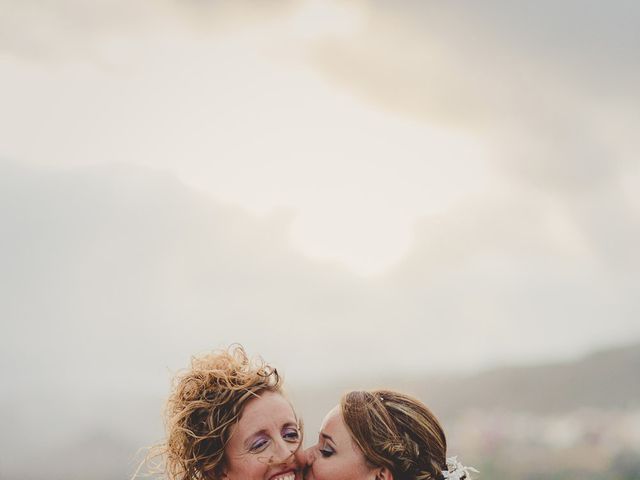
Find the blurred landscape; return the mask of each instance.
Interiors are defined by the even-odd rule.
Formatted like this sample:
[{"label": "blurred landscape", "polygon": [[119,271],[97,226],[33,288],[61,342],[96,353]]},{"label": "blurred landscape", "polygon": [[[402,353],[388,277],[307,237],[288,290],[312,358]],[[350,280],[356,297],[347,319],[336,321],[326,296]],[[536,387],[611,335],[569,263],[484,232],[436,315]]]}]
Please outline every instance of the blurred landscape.
[{"label": "blurred landscape", "polygon": [[[185,366],[188,355],[220,345],[220,338],[240,339],[274,363],[289,380],[288,388],[305,421],[310,445],[323,417],[347,388],[389,387],[412,393],[425,401],[443,421],[450,441],[449,451],[481,470],[483,479],[637,479],[640,472],[640,343],[541,363],[480,362],[475,370],[446,355],[463,355],[473,340],[485,339],[474,352],[485,359],[500,344],[495,330],[461,335],[466,323],[455,313],[427,321],[422,332],[426,339],[433,328],[452,342],[426,342],[423,349],[403,350],[413,339],[405,336],[438,301],[430,284],[404,291],[409,281],[399,269],[382,280],[359,279],[338,266],[315,262],[289,250],[278,218],[262,220],[189,189],[168,174],[122,166],[63,169],[30,168],[8,162],[0,163],[0,208],[3,249],[2,302],[3,329],[1,358],[2,390],[0,401],[0,478],[5,480],[80,479],[112,480],[129,478],[148,447],[162,440],[162,410],[172,372]],[[370,351],[378,339],[398,343],[393,358]],[[540,322],[537,343],[559,336],[550,321]],[[511,334],[510,345],[530,347],[532,339]],[[240,320],[232,323],[210,318],[210,311]],[[405,319],[393,320],[396,306],[403,304]],[[411,359],[412,368],[396,370],[405,356]],[[331,315],[321,307],[324,301],[334,305]],[[368,331],[365,343],[353,339]],[[459,285],[475,283],[475,274]],[[455,309],[457,303],[449,298],[446,305]],[[348,294],[352,298],[346,305],[341,298]]]},{"label": "blurred landscape", "polygon": [[[499,480],[570,479],[637,480],[640,475],[640,344],[595,352],[579,361],[542,366],[497,368],[472,375],[440,377],[434,376],[397,376],[349,378],[347,367],[342,380],[328,384],[288,385],[287,389],[305,423],[305,445],[313,445],[323,417],[336,403],[342,392],[357,388],[393,388],[412,394],[425,401],[443,422],[448,438],[448,455],[457,455],[465,464],[474,466],[482,472],[479,478]],[[76,479],[88,478],[110,480],[129,478],[148,447],[161,439],[161,410],[165,396],[130,395],[126,398],[88,399],[97,409],[93,424],[76,433],[57,423],[55,428],[70,435],[65,442],[25,450],[12,441],[12,436],[3,435],[0,477],[5,480]],[[19,435],[20,421],[30,416],[18,398],[8,402],[5,395],[2,405],[3,411],[12,413],[3,419],[5,427],[13,420],[14,433]]]},{"label": "blurred landscape", "polygon": [[411,393],[425,402],[443,422],[448,438],[448,455],[457,455],[466,464],[474,466],[481,471],[479,478],[504,480],[557,479],[639,479],[640,473],[640,343],[630,346],[596,352],[578,361],[531,367],[504,367],[464,376],[409,378],[399,375],[395,377],[345,380],[344,384],[315,389],[309,387],[300,392],[292,386],[294,396],[304,413],[307,441],[314,441],[321,420],[342,392],[355,388],[379,388],[388,387]]}]

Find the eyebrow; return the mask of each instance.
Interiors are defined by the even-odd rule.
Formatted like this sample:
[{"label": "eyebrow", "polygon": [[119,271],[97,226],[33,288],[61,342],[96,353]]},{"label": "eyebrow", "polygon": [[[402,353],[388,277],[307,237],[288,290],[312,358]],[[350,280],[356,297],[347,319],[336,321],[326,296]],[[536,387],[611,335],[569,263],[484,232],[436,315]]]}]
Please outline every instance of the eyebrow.
[{"label": "eyebrow", "polygon": [[323,432],[320,432],[320,436],[331,441],[331,442],[335,444],[335,442],[331,436]]},{"label": "eyebrow", "polygon": [[267,433],[267,429],[262,429],[252,434],[245,440],[244,444],[245,448],[249,449],[252,445],[256,438]]},{"label": "eyebrow", "polygon": [[[250,448],[251,447],[253,442],[257,437],[268,434],[268,429],[262,429],[258,431],[257,431],[252,434],[245,440],[244,444],[246,448]],[[288,422],[284,424],[283,423],[282,428],[292,427],[299,428],[297,424],[294,422]]]}]

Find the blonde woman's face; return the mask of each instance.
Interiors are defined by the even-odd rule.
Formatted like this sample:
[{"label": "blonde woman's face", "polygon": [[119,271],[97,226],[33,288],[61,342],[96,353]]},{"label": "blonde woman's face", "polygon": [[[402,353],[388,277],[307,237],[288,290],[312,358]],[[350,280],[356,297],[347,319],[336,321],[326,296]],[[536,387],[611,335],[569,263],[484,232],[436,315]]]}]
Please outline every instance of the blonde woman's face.
[{"label": "blonde woman's face", "polygon": [[231,480],[302,480],[301,469],[304,463],[300,447],[301,437],[296,416],[289,402],[280,393],[266,392],[259,397],[249,401],[245,406],[239,421],[234,428],[225,451],[225,461],[224,478]]},{"label": "blonde woman's face", "polygon": [[370,467],[366,462],[364,455],[353,441],[342,418],[339,406],[337,406],[324,418],[317,444],[306,451],[308,467],[305,479],[310,480],[373,480],[376,476],[376,469]]}]

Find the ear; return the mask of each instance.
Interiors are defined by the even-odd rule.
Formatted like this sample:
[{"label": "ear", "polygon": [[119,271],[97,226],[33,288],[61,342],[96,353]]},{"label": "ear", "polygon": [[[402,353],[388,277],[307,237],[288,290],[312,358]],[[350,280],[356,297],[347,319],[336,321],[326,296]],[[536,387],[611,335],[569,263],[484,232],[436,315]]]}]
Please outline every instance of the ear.
[{"label": "ear", "polygon": [[377,480],[394,480],[393,474],[392,473],[388,468],[384,467],[381,467],[377,469],[377,470],[375,478]]}]

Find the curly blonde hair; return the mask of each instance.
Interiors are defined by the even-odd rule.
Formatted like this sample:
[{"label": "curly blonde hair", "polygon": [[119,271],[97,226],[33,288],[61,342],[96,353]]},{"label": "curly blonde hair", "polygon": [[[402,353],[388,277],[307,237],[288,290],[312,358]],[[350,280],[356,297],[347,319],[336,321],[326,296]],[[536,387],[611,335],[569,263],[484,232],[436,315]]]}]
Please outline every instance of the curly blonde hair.
[{"label": "curly blonde hair", "polygon": [[166,442],[155,449],[155,456],[164,456],[164,469],[168,480],[215,480],[221,477],[225,464],[225,449],[233,427],[238,421],[247,402],[266,391],[282,393],[282,382],[278,372],[261,359],[251,360],[241,345],[235,345],[229,349],[191,358],[191,368],[175,377],[172,391],[167,403],[165,418],[167,435]]},{"label": "curly blonde hair", "polygon": [[340,403],[342,416],[349,433],[364,455],[367,462],[372,466],[384,466],[391,471],[395,480],[438,480],[442,478],[442,471],[447,469],[446,458],[447,443],[443,429],[434,414],[420,401],[410,396],[390,390],[374,390],[372,391],[351,391],[343,396]]}]

